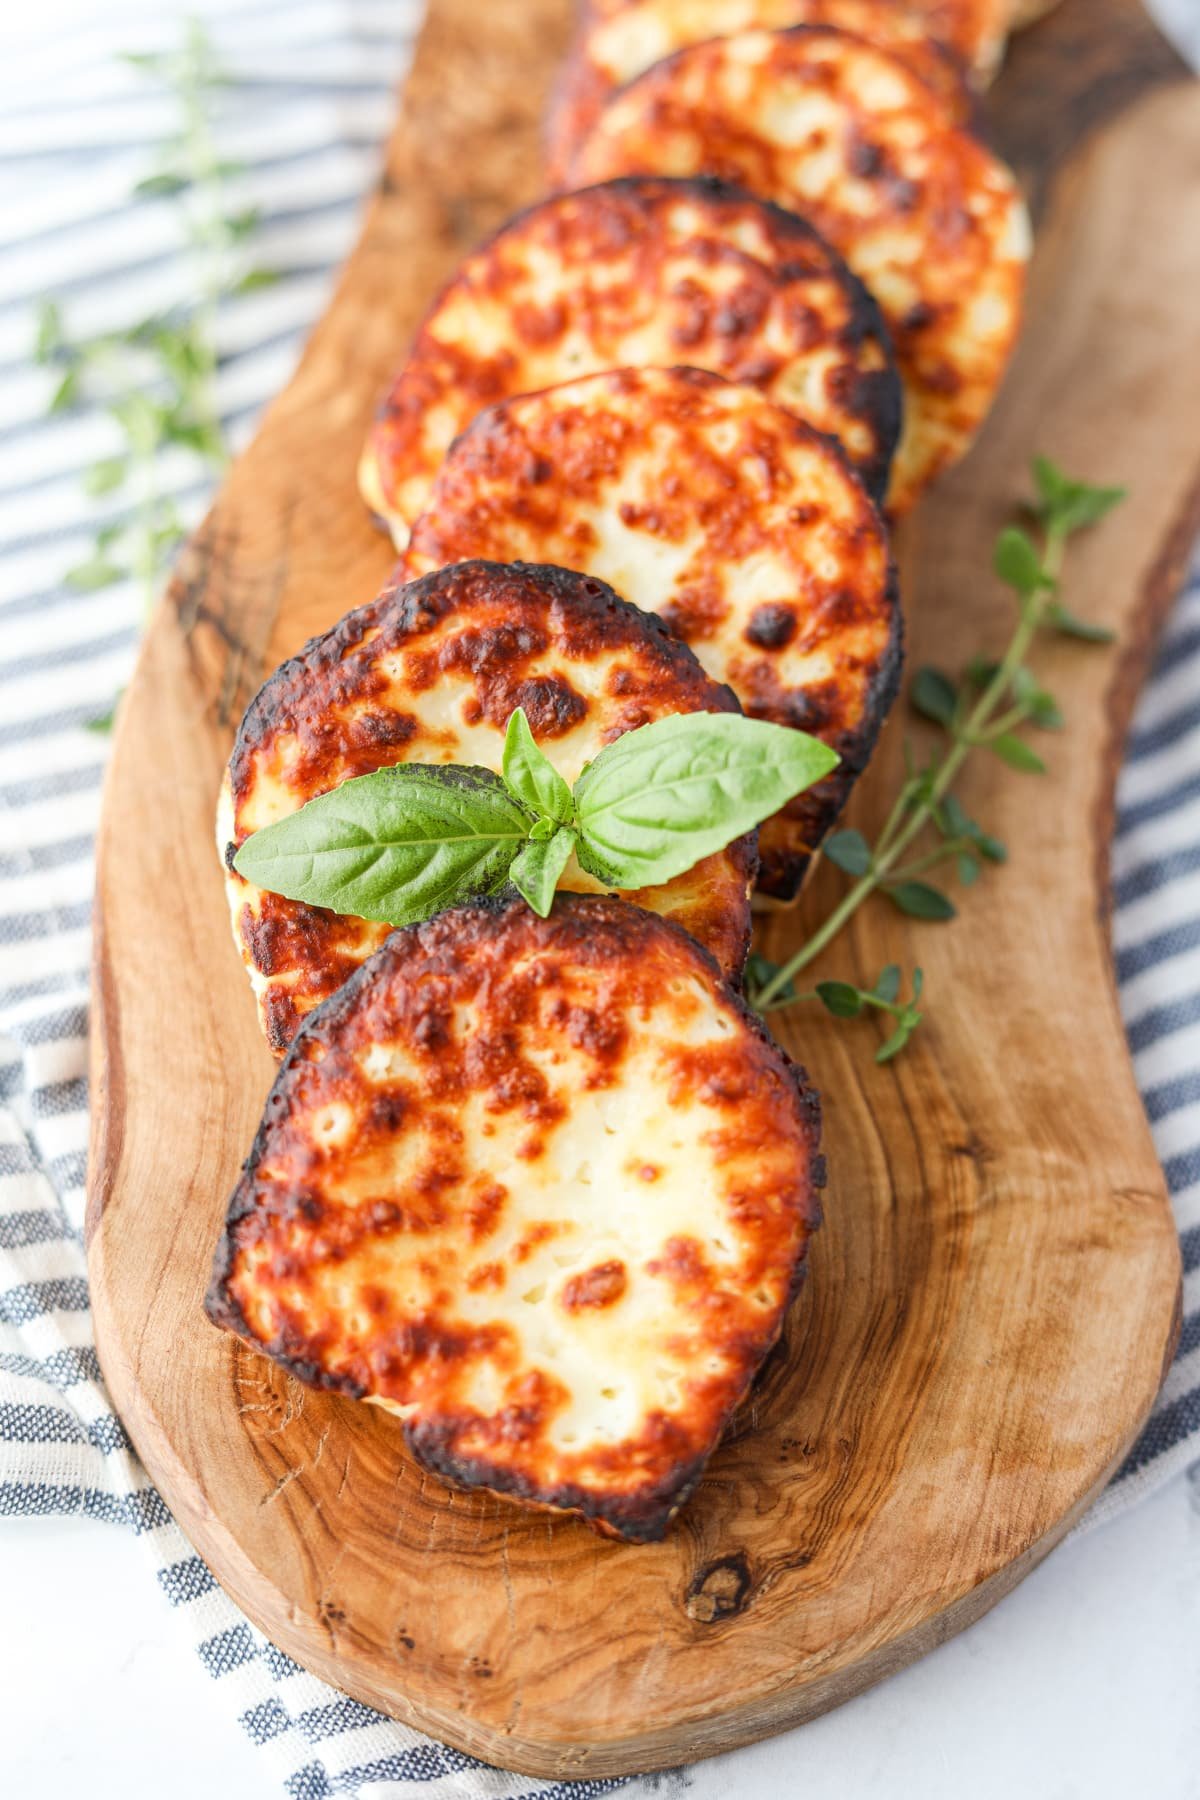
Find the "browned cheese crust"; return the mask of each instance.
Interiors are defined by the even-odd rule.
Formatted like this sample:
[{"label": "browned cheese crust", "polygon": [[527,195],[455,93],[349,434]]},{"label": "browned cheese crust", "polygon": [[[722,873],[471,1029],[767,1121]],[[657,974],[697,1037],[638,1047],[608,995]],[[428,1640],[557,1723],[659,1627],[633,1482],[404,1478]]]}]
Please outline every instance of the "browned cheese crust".
[{"label": "browned cheese crust", "polygon": [[[507,717],[521,705],[542,748],[571,783],[606,744],[652,719],[683,712],[739,710],[732,692],[708,678],[690,651],[656,619],[627,604],[600,581],[560,569],[469,563],[408,584],[393,579],[374,600],[310,643],[271,677],[248,708],[236,741],[218,820],[218,845],[224,865],[236,939],[257,994],[264,1032],[277,1054],[290,1043],[304,1014],[324,1000],[384,941],[390,927],[345,916],[253,887],[232,869],[232,855],[248,836],[350,778],[401,762],[459,763],[499,770]],[[750,938],[749,890],[755,870],[755,835],[750,833],[661,888],[639,891],[636,900],[692,931],[732,979],[739,980]],[[587,891],[600,887],[571,860],[562,885]]]},{"label": "browned cheese crust", "polygon": [[583,1515],[606,1534],[637,1541],[661,1538],[780,1332],[820,1212],[817,1099],[685,932],[614,898],[560,895],[546,921],[519,902],[452,909],[428,924],[399,931],[302,1030],[277,1078],[218,1245],[207,1313],[306,1382],[397,1409],[414,1457],[448,1481]]},{"label": "browned cheese crust", "polygon": [[1060,0],[1008,0],[1008,15],[1007,24],[1010,32],[1018,32],[1030,27],[1052,11],[1058,4]]},{"label": "browned cheese crust", "polygon": [[778,899],[795,897],[810,859],[864,767],[896,690],[901,660],[901,625],[893,570],[882,520],[837,445],[749,387],[694,370],[641,370],[597,375],[491,408],[456,442],[436,481],[428,510],[416,524],[404,567],[412,575],[472,557],[558,563],[598,576],[639,607],[656,612],[690,645],[709,674],[732,687],[747,714],[814,732],[842,755],[839,769],[761,827],[759,889]]},{"label": "browned cheese crust", "polygon": [[903,513],[933,478],[965,453],[990,407],[1018,334],[1030,240],[1027,214],[1011,172],[968,133],[948,123],[940,100],[895,57],[835,30],[803,27],[783,32],[753,32],[691,47],[657,65],[612,99],[574,161],[571,177],[580,183],[637,173],[718,175],[802,213],[843,255],[877,300],[890,330],[905,390],[905,422],[887,497],[892,512]]},{"label": "browned cheese crust", "polygon": [[970,7],[901,5],[897,0],[584,0],[573,44],[552,98],[547,125],[547,168],[550,185],[562,185],[573,156],[611,95],[657,62],[688,45],[753,29],[780,29],[802,24],[829,25],[849,32],[894,53],[946,102],[948,114],[957,123],[970,123],[974,105],[960,56],[937,38],[932,14],[975,14],[974,25],[986,11],[996,11],[1000,0],[971,0]]},{"label": "browned cheese crust", "polygon": [[451,441],[484,407],[503,399],[617,367],[693,365],[760,386],[773,399],[838,437],[874,493],[882,494],[900,425],[900,391],[877,308],[842,262],[804,223],[743,193],[712,182],[641,179],[554,198],[521,215],[466,261],[435,304],[382,405],[364,452],[359,477],[364,497],[403,549]]}]

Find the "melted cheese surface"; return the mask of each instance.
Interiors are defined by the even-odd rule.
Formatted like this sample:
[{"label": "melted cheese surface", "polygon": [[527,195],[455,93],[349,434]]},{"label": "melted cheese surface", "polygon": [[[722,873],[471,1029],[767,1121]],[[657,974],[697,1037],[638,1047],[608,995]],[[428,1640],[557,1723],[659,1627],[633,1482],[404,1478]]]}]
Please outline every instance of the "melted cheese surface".
[{"label": "melted cheese surface", "polygon": [[817,733],[843,756],[842,766],[761,828],[759,889],[779,899],[795,897],[810,859],[868,758],[899,678],[900,620],[886,534],[879,515],[835,445],[749,386],[692,370],[641,370],[599,375],[503,403],[482,415],[456,443],[435,482],[428,509],[416,523],[403,567],[410,576],[473,557],[555,563],[597,576],[644,610],[656,612],[687,642],[712,678],[730,685],[750,715]]},{"label": "melted cheese surface", "polygon": [[589,183],[642,172],[681,177],[706,171],[802,214],[840,252],[877,301],[889,326],[905,391],[905,420],[887,493],[894,514],[907,510],[930,480],[964,454],[990,408],[1018,334],[1031,235],[1025,208],[1011,172],[969,134],[947,123],[941,100],[898,59],[840,31],[808,28],[781,32],[755,31],[690,47],[641,76],[609,102],[571,166],[571,180]]},{"label": "melted cheese surface", "polygon": [[416,1456],[454,1479],[585,1512],[627,1537],[660,1536],[778,1333],[817,1220],[815,1101],[684,933],[621,901],[562,895],[546,922],[523,906],[452,909],[428,925],[399,932],[297,1039],[268,1104],[265,1123],[232,1204],[208,1305],[213,1316],[309,1379],[379,1402],[400,1413]]},{"label": "melted cheese surface", "polygon": [[499,400],[613,368],[690,365],[749,382],[839,439],[874,493],[882,492],[900,422],[899,386],[875,306],[841,261],[805,224],[748,196],[708,182],[636,179],[557,197],[521,215],[464,263],[429,314],[381,407],[361,460],[360,486],[402,550],[453,439],[485,407]]}]

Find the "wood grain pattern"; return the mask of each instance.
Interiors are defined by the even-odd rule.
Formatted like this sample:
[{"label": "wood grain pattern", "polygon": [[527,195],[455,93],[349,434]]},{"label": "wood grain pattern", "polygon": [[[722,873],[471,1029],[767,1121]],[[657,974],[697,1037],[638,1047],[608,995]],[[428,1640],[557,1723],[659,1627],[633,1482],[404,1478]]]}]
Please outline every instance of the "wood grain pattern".
[{"label": "wood grain pattern", "polygon": [[[847,1028],[805,1012],[780,1026],[825,1093],[832,1185],[811,1279],[781,1347],[669,1541],[641,1548],[602,1544],[582,1526],[451,1493],[408,1461],[394,1423],[370,1409],[308,1392],[204,1323],[199,1308],[219,1219],[273,1072],[229,935],[212,839],[212,808],[237,713],[265,669],[375,590],[390,560],[355,499],[353,467],[373,400],[430,292],[465,247],[537,189],[536,118],[567,29],[567,0],[435,0],[379,194],[329,313],[188,553],[151,629],[118,726],[100,849],[89,1257],[101,1357],[110,1388],[150,1473],[227,1589],[284,1649],[351,1693],[485,1758],[539,1774],[649,1769],[712,1753],[811,1717],[901,1666],[978,1616],[1048,1552],[1121,1460],[1151,1404],[1175,1340],[1179,1249],[1129,1065],[1108,960],[1105,884],[1114,774],[1129,710],[1200,509],[1195,296],[1200,290],[1200,121],[1195,94],[1128,0],[1069,0],[1023,40],[993,102],[1009,145],[1016,120],[1043,210],[1027,330],[1010,382],[976,452],[917,514],[902,546],[913,658],[953,662],[1007,632],[1005,601],[987,572],[988,548],[1038,448],[1085,477],[1130,483],[1128,504],[1076,554],[1072,577],[1087,611],[1121,629],[1119,654],[1047,647],[1044,668],[1070,719],[1042,786],[990,766],[970,772],[964,797],[1015,849],[1008,870],[979,884],[952,929],[915,926],[880,906],[861,913],[829,968],[867,978],[889,959],[925,964],[932,1015],[903,1059],[877,1069],[874,1027]],[[1092,92],[1071,98],[1081,45],[1100,67],[1136,45],[1140,78],[1114,83],[1131,104],[1099,121]],[[895,786],[903,726],[895,721],[856,805],[869,827]],[[776,953],[826,908],[841,879],[831,869],[767,934]]]}]

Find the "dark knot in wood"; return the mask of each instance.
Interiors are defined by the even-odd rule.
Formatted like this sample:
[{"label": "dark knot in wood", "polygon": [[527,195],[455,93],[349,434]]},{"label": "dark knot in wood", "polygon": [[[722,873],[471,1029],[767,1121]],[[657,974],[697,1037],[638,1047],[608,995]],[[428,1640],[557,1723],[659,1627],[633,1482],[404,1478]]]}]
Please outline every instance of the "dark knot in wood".
[{"label": "dark knot in wood", "polygon": [[746,1608],[752,1593],[752,1578],[745,1552],[738,1552],[707,1565],[696,1574],[689,1586],[685,1602],[685,1612],[696,1622],[711,1623],[739,1614]]}]

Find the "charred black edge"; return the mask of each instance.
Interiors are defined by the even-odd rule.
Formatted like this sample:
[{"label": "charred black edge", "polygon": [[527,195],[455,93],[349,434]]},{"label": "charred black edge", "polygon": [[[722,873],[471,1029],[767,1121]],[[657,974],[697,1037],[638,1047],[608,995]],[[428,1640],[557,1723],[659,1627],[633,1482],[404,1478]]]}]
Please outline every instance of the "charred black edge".
[{"label": "charred black edge", "polygon": [[403,1424],[405,1442],[417,1461],[449,1485],[467,1491],[483,1489],[523,1503],[579,1516],[623,1541],[634,1544],[661,1541],[675,1515],[695,1491],[712,1450],[692,1458],[634,1499],[593,1493],[569,1483],[544,1489],[481,1458],[456,1456],[444,1441],[454,1430],[453,1421],[433,1421],[425,1425]]},{"label": "charred black edge", "polygon": [[[558,602],[581,623],[617,620],[625,626],[629,646],[646,643],[666,660],[671,673],[712,699],[712,711],[741,712],[740,704],[729,686],[712,681],[688,646],[672,634],[656,615],[643,612],[597,578],[549,564],[503,563],[474,559],[442,568],[407,583],[393,575],[374,599],[347,613],[331,629],[309,640],[268,678],[248,706],[239,727],[229,765],[235,815],[254,751],[263,738],[278,728],[289,699],[312,672],[338,666],[372,629],[391,630],[396,639],[415,637],[446,619],[494,596],[498,588],[534,590],[552,604]],[[490,583],[488,594],[476,595],[475,582]]]},{"label": "charred black edge", "polygon": [[[570,1485],[543,1491],[479,1458],[456,1458],[441,1446],[448,1427],[403,1427],[407,1445],[420,1463],[453,1484],[474,1489],[484,1488],[522,1501],[580,1515],[628,1542],[661,1540],[675,1514],[690,1498],[730,1421],[752,1387],[782,1333],[785,1320],[805,1281],[809,1243],[824,1219],[820,1193],[826,1183],[825,1159],[820,1149],[822,1114],[820,1098],[805,1070],[772,1038],[763,1021],[723,977],[714,957],[677,923],[610,896],[560,893],[546,925],[560,927],[575,914],[600,913],[616,921],[632,919],[634,929],[648,935],[667,933],[696,960],[739,1020],[778,1061],[794,1088],[808,1146],[809,1202],[807,1230],[797,1252],[788,1289],[770,1338],[740,1391],[721,1416],[711,1447],[632,1501],[592,1494]],[[254,1182],[277,1114],[287,1107],[293,1072],[306,1061],[308,1042],[336,1029],[355,1008],[360,993],[411,943],[419,944],[424,925],[399,928],[331,997],[306,1016],[275,1078],[257,1132],[231,1195],[202,1307],[211,1324],[229,1332],[307,1385],[354,1399],[366,1399],[368,1390],[351,1378],[335,1375],[289,1352],[281,1338],[266,1344],[256,1338],[228,1285],[236,1254],[236,1225],[254,1212]],[[446,910],[438,920],[467,915],[500,917],[525,904],[502,895]],[[589,939],[595,929],[579,927]]]},{"label": "charred black edge", "polygon": [[[872,377],[869,419],[879,439],[879,452],[861,471],[872,497],[881,503],[888,486],[891,467],[903,424],[903,393],[890,334],[876,300],[832,245],[802,216],[729,181],[703,174],[691,176],[628,175],[555,193],[520,209],[480,242],[437,293],[413,336],[411,356],[450,292],[459,285],[477,257],[488,255],[503,238],[523,227],[531,218],[595,195],[615,193],[648,200],[656,194],[686,196],[699,201],[715,201],[745,206],[765,214],[776,230],[817,248],[828,261],[830,273],[841,285],[851,301],[846,333],[856,349],[869,339],[878,343],[886,366]],[[386,390],[375,412],[377,422],[386,421],[393,407],[395,387],[404,374],[403,366]]]},{"label": "charred black edge", "polygon": [[880,735],[899,692],[903,673],[905,630],[897,565],[889,547],[885,599],[890,611],[890,631],[887,645],[872,674],[858,726],[834,744],[842,759],[837,768],[810,792],[821,799],[817,840],[811,851],[786,858],[775,870],[761,863],[756,889],[771,898],[790,903],[800,892],[808,867],[845,807],[857,781],[868,766]]}]

